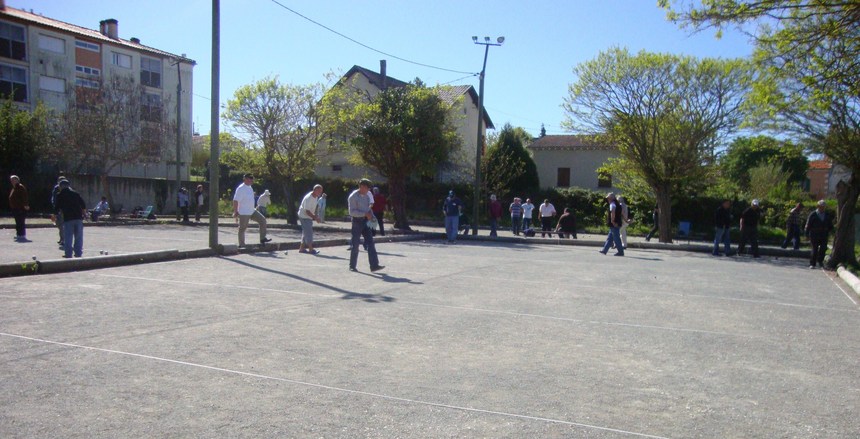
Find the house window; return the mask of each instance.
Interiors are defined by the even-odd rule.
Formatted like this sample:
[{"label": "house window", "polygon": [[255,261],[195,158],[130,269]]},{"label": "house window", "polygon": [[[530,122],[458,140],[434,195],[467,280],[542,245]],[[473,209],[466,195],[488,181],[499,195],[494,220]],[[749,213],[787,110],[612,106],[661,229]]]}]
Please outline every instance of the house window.
[{"label": "house window", "polygon": [[65,79],[46,76],[40,76],[39,81],[40,89],[42,90],[55,92],[60,93],[65,93]]},{"label": "house window", "polygon": [[570,187],[570,168],[566,167],[562,168],[561,167],[557,169],[557,182],[556,187]]},{"label": "house window", "polygon": [[7,65],[0,64],[0,94],[4,98],[11,96],[14,101],[19,102],[27,102],[28,91],[27,88],[27,73],[25,69]]},{"label": "house window", "polygon": [[98,89],[100,86],[99,82],[97,81],[81,78],[76,78],[75,82],[76,86],[81,87],[87,88]]},{"label": "house window", "polygon": [[26,56],[26,48],[25,31],[24,27],[11,24],[10,23],[0,22],[0,57],[10,58],[17,60],[24,60]]},{"label": "house window", "polygon": [[146,93],[142,96],[141,111],[141,119],[150,122],[161,122],[162,114],[162,107],[161,96],[157,94]]},{"label": "house window", "polygon": [[99,76],[100,74],[100,70],[96,68],[87,67],[87,66],[76,65],[75,70],[76,68],[76,72],[86,74],[86,75]]},{"label": "house window", "polygon": [[132,66],[132,61],[130,55],[123,54],[115,52],[112,52],[112,64],[121,67],[130,69]]},{"label": "house window", "polygon": [[155,158],[160,157],[162,144],[161,137],[161,131],[157,128],[145,126],[141,128],[141,145],[143,153],[146,157]]},{"label": "house window", "polygon": [[140,74],[141,82],[144,85],[152,87],[161,88],[161,77],[162,61],[155,59],[141,57],[141,70]]},{"label": "house window", "polygon": [[38,45],[41,50],[47,51],[59,54],[65,54],[65,40],[58,38],[46,35],[41,35],[40,33]]},{"label": "house window", "polygon": [[612,178],[611,174],[605,173],[599,173],[598,176],[598,187],[601,188],[611,188],[612,186]]},{"label": "house window", "polygon": [[342,170],[342,165],[332,165],[332,171],[335,172],[341,172]]},{"label": "house window", "polygon": [[99,45],[92,43],[91,43],[84,41],[76,40],[75,43],[76,47],[96,52],[100,51]]}]

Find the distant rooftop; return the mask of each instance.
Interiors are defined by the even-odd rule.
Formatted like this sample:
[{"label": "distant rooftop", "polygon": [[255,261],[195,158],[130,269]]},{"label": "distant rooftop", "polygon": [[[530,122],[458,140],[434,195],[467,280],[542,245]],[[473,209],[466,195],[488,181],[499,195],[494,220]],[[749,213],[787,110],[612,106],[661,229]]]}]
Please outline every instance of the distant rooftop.
[{"label": "distant rooftop", "polygon": [[533,150],[610,150],[615,148],[602,144],[595,141],[592,136],[584,135],[546,135],[535,139],[526,147]]}]

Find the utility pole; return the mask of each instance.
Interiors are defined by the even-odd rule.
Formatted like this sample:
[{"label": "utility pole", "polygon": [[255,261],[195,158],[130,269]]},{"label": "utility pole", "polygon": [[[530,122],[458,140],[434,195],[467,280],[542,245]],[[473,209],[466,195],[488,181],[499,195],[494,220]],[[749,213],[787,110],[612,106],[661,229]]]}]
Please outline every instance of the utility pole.
[{"label": "utility pole", "polygon": [[485,74],[488,52],[490,46],[501,46],[506,38],[498,37],[496,43],[492,43],[489,37],[484,36],[484,42],[479,42],[477,36],[472,36],[473,44],[485,45],[485,52],[482,69],[479,78],[479,94],[478,115],[477,132],[476,153],[475,174],[474,191],[472,232],[473,236],[478,234],[478,221],[480,209],[479,209],[481,198],[481,161],[484,147],[484,133],[482,129],[482,123],[484,119],[484,84]]},{"label": "utility pole", "polygon": [[209,244],[211,249],[218,251],[219,193],[220,151],[219,145],[220,115],[220,6],[220,0],[212,0],[212,56],[211,87],[210,150],[209,173]]},{"label": "utility pole", "polygon": [[[182,87],[180,66],[181,62],[181,59],[177,59],[175,64],[177,68],[177,84],[176,97],[177,101],[176,110],[176,172],[176,199],[178,203],[178,196],[181,186],[182,188],[181,179],[181,108],[181,93]],[[180,219],[180,209],[177,204],[176,218],[178,222]]]}]

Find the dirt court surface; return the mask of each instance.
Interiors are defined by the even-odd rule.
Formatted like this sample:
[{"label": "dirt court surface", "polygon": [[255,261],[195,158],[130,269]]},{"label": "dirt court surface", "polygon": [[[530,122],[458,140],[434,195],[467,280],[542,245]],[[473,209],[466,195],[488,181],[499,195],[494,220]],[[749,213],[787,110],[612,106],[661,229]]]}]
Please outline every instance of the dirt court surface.
[{"label": "dirt court surface", "polygon": [[721,258],[682,252],[629,250],[624,258],[601,255],[592,247],[463,243],[452,246],[432,241],[378,245],[385,272],[369,274],[366,253],[360,253],[359,273],[349,273],[345,247],[323,248],[320,255],[261,253],[134,266],[66,274],[0,279],[0,438],[183,437],[494,437],[839,438],[860,437],[860,370],[860,312],[855,295],[826,272],[809,270],[800,260]]}]

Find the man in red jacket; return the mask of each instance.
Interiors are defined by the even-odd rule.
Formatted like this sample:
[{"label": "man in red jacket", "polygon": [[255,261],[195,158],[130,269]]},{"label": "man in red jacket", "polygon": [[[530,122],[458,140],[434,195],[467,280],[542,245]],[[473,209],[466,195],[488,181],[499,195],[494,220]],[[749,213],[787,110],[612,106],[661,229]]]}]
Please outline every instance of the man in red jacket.
[{"label": "man in red jacket", "polygon": [[9,205],[14,217],[16,229],[16,234],[15,241],[20,242],[30,242],[26,237],[26,228],[25,221],[27,212],[30,208],[28,200],[28,193],[26,187],[20,183],[20,178],[16,175],[10,175],[10,181],[12,188],[9,195]]},{"label": "man in red jacket", "polygon": [[[385,236],[383,221],[384,214],[387,206],[387,201],[386,196],[382,195],[378,187],[374,187],[372,190],[373,194],[373,200],[372,211],[378,222],[379,228],[379,233],[383,236]],[[376,230],[373,231],[374,237],[376,234]]]},{"label": "man in red jacket", "polygon": [[488,209],[490,220],[490,228],[491,226],[490,236],[496,237],[497,235],[498,222],[502,215],[502,208],[501,204],[497,199],[494,194],[490,196],[490,203]]}]

